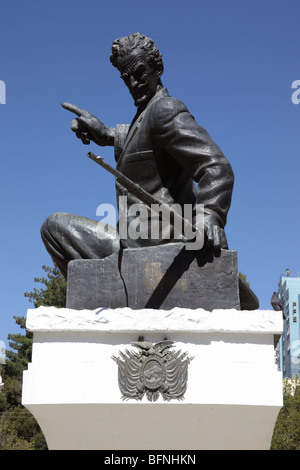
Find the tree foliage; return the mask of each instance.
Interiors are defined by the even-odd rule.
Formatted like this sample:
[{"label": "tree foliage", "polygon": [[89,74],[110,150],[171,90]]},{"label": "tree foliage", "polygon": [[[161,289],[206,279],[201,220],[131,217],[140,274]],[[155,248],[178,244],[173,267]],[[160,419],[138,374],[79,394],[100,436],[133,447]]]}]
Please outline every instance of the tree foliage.
[{"label": "tree foliage", "polygon": [[250,283],[246,280],[246,275],[240,272],[239,271],[238,275],[242,280],[243,281],[244,281],[247,286],[250,287]]},{"label": "tree foliage", "polygon": [[[11,349],[6,351],[6,360],[5,364],[1,365],[0,373],[5,384],[4,389],[0,391],[0,450],[45,450],[47,447],[44,437],[35,419],[28,410],[21,405],[22,385],[22,379],[23,371],[26,370],[31,359],[32,345],[32,334],[26,330],[25,317],[14,317],[17,324],[26,333],[8,334],[9,345]],[[34,281],[43,285],[41,288],[34,288],[32,292],[27,292],[24,294],[36,309],[40,306],[49,306],[64,307],[66,300],[66,281],[55,266],[51,267],[43,266],[46,276],[41,278],[35,278]]]},{"label": "tree foliage", "polygon": [[47,273],[47,277],[37,278],[34,279],[35,282],[44,284],[45,287],[40,289],[34,288],[32,292],[27,292],[23,295],[28,298],[29,301],[33,303],[35,308],[42,306],[46,306],[65,307],[66,301],[66,281],[56,266],[52,267],[42,266],[43,270]]},{"label": "tree foliage", "polygon": [[283,385],[283,406],[279,413],[274,430],[271,445],[271,450],[300,450],[300,380],[296,379],[294,382],[289,380],[284,380]]},{"label": "tree foliage", "polygon": [[[18,334],[8,334],[9,345],[12,349],[6,351],[6,358],[7,360],[4,368],[4,372],[7,377],[20,377],[27,366],[31,358],[32,346],[32,335],[30,332],[26,331],[25,334],[18,333]],[[21,329],[26,329],[24,317],[19,317],[13,316],[18,326],[19,325]]]}]

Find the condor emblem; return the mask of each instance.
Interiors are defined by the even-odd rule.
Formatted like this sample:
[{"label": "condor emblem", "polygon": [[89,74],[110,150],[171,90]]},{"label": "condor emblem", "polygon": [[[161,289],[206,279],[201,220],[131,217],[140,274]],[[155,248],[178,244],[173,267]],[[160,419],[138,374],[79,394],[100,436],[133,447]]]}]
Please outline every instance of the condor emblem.
[{"label": "condor emblem", "polygon": [[131,343],[133,347],[137,347],[140,351],[130,351],[120,352],[120,357],[112,357],[118,363],[118,381],[120,390],[122,394],[122,399],[126,400],[131,399],[142,400],[145,394],[148,400],[154,402],[158,400],[160,393],[165,401],[169,401],[172,399],[177,399],[182,400],[187,387],[188,365],[191,359],[187,357],[187,353],[183,353],[180,351],[171,351],[174,342],[169,340],[165,340],[155,344],[148,342],[142,341]]}]

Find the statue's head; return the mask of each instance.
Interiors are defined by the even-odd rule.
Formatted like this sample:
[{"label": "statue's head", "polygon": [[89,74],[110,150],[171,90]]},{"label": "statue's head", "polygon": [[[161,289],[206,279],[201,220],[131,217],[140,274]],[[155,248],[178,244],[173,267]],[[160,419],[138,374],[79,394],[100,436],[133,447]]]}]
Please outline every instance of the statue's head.
[{"label": "statue's head", "polygon": [[112,53],[110,59],[113,65],[121,72],[121,76],[129,90],[134,100],[136,106],[140,107],[144,107],[156,92],[158,86],[162,86],[161,80],[161,76],[163,72],[163,63],[161,55],[153,40],[139,33],[135,33],[128,36],[117,39],[113,42],[112,49]]}]

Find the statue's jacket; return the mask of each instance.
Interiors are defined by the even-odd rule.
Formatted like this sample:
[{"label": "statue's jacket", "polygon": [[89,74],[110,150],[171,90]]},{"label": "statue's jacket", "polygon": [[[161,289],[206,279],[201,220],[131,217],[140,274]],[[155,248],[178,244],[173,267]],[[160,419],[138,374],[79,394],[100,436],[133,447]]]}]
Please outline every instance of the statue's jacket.
[{"label": "statue's jacket", "polygon": [[[231,200],[234,178],[230,164],[220,149],[213,141],[205,129],[198,124],[182,102],[170,96],[166,88],[162,88],[155,95],[141,113],[138,112],[130,125],[122,124],[115,127],[115,156],[117,163],[117,169],[152,195],[162,204],[172,205],[179,204],[184,214],[184,204],[192,205],[195,216],[197,204],[204,205],[205,222],[215,223],[224,229]],[[116,186],[117,200],[119,204],[119,196],[126,196],[127,206],[127,227],[134,220],[135,227],[139,221],[140,237],[135,240],[129,237],[123,243],[125,247],[144,246],[171,242],[162,235],[156,240],[150,240],[150,215],[147,224],[142,220],[143,212],[130,215],[130,207],[134,204],[142,204],[137,198],[128,192],[117,181]]]}]

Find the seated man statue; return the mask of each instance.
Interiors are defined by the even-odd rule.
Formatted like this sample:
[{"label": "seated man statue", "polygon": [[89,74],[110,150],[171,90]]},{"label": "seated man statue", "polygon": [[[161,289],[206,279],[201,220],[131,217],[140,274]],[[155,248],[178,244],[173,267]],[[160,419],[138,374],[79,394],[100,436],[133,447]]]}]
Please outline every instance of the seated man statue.
[{"label": "seated man statue", "polygon": [[[131,180],[157,199],[163,205],[181,207],[189,204],[193,210],[193,223],[197,228],[197,207],[202,207],[204,211],[204,246],[214,249],[228,249],[224,228],[228,211],[230,206],[234,179],[231,166],[221,151],[208,134],[196,121],[182,102],[170,96],[161,79],[163,68],[162,56],[152,40],[138,33],[117,39],[113,42],[110,60],[119,71],[134,101],[137,111],[131,125],[122,124],[112,128],[106,126],[91,114],[70,103],[61,103],[64,108],[76,114],[77,118],[73,119],[71,128],[85,145],[92,141],[100,146],[114,146],[117,169]],[[128,236],[122,240],[119,230],[86,218],[65,213],[55,213],[46,219],[41,230],[42,238],[49,253],[63,274],[67,277],[67,267],[70,260],[104,258],[123,248],[132,248],[158,245],[178,241],[171,229],[169,238],[162,233],[159,237],[149,238],[148,226],[140,219],[140,238]],[[116,180],[117,202],[120,196],[126,196],[128,214],[133,204],[141,203]],[[132,219],[129,215],[127,221],[128,225]]]}]

